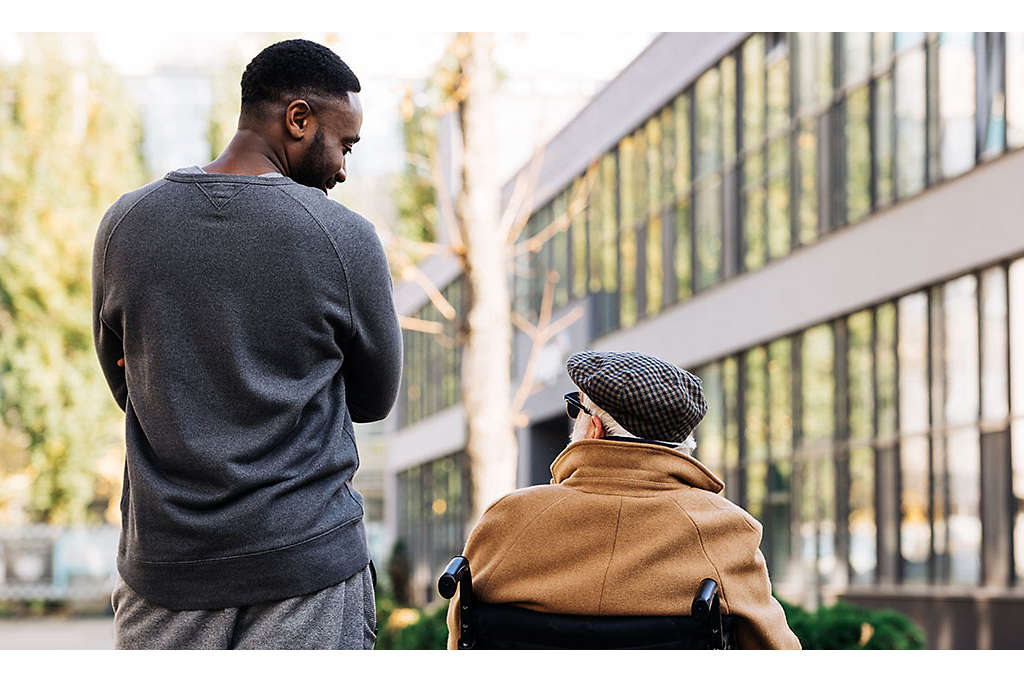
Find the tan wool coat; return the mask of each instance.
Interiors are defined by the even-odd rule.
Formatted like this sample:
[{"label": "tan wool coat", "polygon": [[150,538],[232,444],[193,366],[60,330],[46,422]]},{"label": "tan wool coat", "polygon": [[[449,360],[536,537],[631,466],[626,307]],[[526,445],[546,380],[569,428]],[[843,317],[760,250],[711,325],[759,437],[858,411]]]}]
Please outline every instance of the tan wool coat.
[{"label": "tan wool coat", "polygon": [[[719,495],[724,487],[722,481],[696,459],[664,446],[648,443],[587,439],[571,443],[551,464],[552,483],[518,490],[493,503],[470,534],[464,553],[470,562],[475,597],[480,601],[513,605],[543,612],[584,615],[687,615],[701,579],[711,577],[719,583],[723,614],[735,614],[739,648],[800,649],[800,643],[788,626],[781,606],[773,597],[764,558],[759,549],[762,527],[749,513]],[[451,600],[448,615],[449,649],[457,648],[459,595]]]}]

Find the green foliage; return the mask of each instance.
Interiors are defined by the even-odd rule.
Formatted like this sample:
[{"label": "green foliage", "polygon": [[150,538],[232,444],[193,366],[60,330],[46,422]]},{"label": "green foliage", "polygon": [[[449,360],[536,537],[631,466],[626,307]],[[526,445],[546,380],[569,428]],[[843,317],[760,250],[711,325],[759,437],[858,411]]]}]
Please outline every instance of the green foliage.
[{"label": "green foliage", "polygon": [[396,601],[401,604],[409,603],[410,597],[411,559],[405,540],[399,537],[394,543],[387,566],[387,572],[390,584]]},{"label": "green foliage", "polygon": [[399,606],[391,596],[384,594],[378,594],[376,605],[377,609],[378,637],[374,649],[404,649],[445,649],[448,635],[446,620],[447,604],[421,609]]},{"label": "green foliage", "polygon": [[[0,517],[11,514],[12,499],[5,499],[3,482],[17,476],[32,484],[23,503],[34,520],[59,523],[95,520],[104,507],[88,508],[96,498],[98,460],[113,459],[114,479],[120,471],[123,416],[111,396],[96,360],[91,331],[91,258],[96,228],[106,208],[122,193],[142,184],[141,125],[119,78],[101,62],[90,39],[79,36],[36,34],[22,36],[23,58],[16,63],[0,63],[0,330]],[[100,481],[108,498],[118,494],[116,481]]]},{"label": "green foliage", "polygon": [[822,607],[813,613],[779,599],[785,612],[789,626],[799,639],[804,649],[870,649],[877,650],[904,649],[925,649],[924,633],[904,615],[895,611],[865,609],[841,602],[829,607]]},{"label": "green foliage", "polygon": [[398,178],[394,191],[394,196],[398,212],[396,227],[399,235],[416,241],[433,242],[436,238],[438,212],[432,164],[436,163],[438,120],[434,112],[436,99],[428,84],[424,89],[415,95],[409,90],[402,103],[402,134],[406,158],[402,171]]}]

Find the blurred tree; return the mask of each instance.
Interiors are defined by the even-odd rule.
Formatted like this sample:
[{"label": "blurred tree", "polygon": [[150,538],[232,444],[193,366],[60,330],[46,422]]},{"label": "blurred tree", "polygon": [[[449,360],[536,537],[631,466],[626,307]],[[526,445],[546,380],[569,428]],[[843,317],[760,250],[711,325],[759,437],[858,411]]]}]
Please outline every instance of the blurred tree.
[{"label": "blurred tree", "polygon": [[[96,228],[106,208],[124,191],[142,184],[141,131],[135,107],[122,88],[120,78],[100,60],[90,39],[79,36],[35,34],[23,38],[23,57],[15,63],[0,65],[0,422],[0,475],[27,477],[30,481],[29,518],[54,524],[95,520],[116,503],[120,490],[116,480],[97,482],[98,469],[120,476],[123,450],[123,415],[111,397],[96,360],[91,331],[91,257]],[[97,483],[106,500],[95,506]]]},{"label": "blurred tree", "polygon": [[[465,319],[455,321],[455,342],[463,344],[461,394],[467,425],[466,449],[469,456],[472,485],[470,526],[476,521],[491,502],[515,488],[518,450],[514,427],[524,423],[521,411],[528,396],[535,391],[534,367],[546,342],[582,315],[578,307],[552,321],[553,273],[549,273],[535,324],[512,312],[510,282],[515,258],[528,252],[537,253],[546,241],[568,228],[573,217],[584,209],[592,182],[592,169],[562,213],[529,238],[522,238],[540,162],[539,153],[518,180],[503,213],[496,164],[496,104],[499,73],[493,55],[495,38],[492,34],[460,33],[455,36],[429,84],[417,95],[407,94],[402,104],[408,165],[399,192],[402,220],[397,230],[382,234],[397,279],[417,282],[446,321],[454,321],[456,311],[415,264],[419,257],[445,251],[460,259],[468,312]],[[533,342],[520,385],[513,395],[510,364],[513,322]],[[441,335],[446,325],[401,317],[404,329]],[[451,121],[455,120],[443,154],[440,148],[440,126]],[[447,178],[457,176],[454,185]]]},{"label": "blurred tree", "polygon": [[407,90],[401,104],[402,126],[402,135],[406,156],[402,171],[398,178],[394,193],[398,211],[396,230],[400,236],[421,242],[432,242],[436,240],[437,216],[436,194],[430,161],[436,150],[438,120],[431,108],[435,107],[438,94],[436,87],[429,86],[426,91],[414,95],[411,90]]}]

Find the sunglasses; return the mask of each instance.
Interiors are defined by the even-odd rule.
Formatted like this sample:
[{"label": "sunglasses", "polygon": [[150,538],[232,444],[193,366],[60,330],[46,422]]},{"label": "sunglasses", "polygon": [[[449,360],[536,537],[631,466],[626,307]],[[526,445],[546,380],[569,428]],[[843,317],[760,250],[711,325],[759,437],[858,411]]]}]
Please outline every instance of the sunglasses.
[{"label": "sunglasses", "polygon": [[564,395],[564,399],[566,403],[566,413],[570,418],[575,420],[578,416],[581,410],[588,415],[594,414],[584,406],[581,401],[579,392],[572,392]]}]

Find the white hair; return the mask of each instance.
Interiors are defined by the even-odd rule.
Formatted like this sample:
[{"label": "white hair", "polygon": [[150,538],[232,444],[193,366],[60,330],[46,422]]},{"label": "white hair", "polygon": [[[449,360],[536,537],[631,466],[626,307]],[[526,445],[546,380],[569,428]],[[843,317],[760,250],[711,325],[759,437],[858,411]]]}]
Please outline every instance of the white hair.
[{"label": "white hair", "polygon": [[[607,435],[625,437],[638,438],[620,424],[606,411],[594,403],[586,394],[581,391],[581,402],[592,414],[600,419]],[[669,444],[671,448],[691,457],[696,447],[696,443],[692,431],[683,442]],[[578,439],[574,428],[573,439]]]}]

